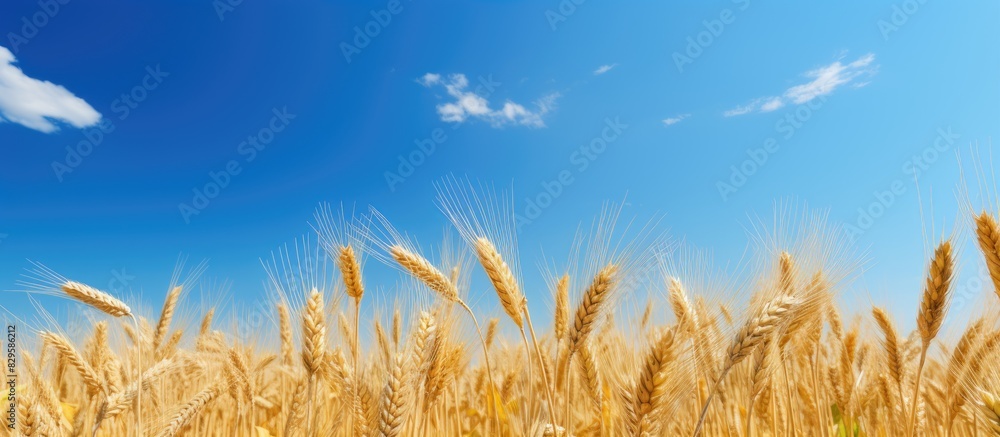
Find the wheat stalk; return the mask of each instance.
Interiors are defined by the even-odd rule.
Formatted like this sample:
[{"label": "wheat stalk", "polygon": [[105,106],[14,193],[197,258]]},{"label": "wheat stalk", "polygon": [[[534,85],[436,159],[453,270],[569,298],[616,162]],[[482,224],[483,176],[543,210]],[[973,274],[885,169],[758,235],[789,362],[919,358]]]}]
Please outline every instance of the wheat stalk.
[{"label": "wheat stalk", "polygon": [[913,392],[911,410],[907,428],[910,435],[916,433],[914,428],[917,418],[917,406],[919,402],[920,385],[928,348],[940,329],[944,318],[951,285],[954,263],[950,240],[946,240],[937,247],[930,265],[929,270],[921,300],[917,321],[917,326],[922,344]]}]

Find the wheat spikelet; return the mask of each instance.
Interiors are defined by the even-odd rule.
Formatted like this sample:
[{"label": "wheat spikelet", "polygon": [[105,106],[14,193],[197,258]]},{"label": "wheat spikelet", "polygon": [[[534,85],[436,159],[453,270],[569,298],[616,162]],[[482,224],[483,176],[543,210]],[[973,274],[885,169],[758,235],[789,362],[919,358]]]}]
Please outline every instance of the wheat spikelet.
[{"label": "wheat spikelet", "polygon": [[897,387],[901,387],[902,379],[903,365],[899,349],[899,341],[896,329],[889,315],[881,308],[873,306],[872,313],[875,320],[884,337],[883,348],[886,354],[886,367],[893,382]]},{"label": "wheat spikelet", "polygon": [[484,342],[487,350],[491,347],[493,343],[496,336],[499,322],[499,319],[493,318],[488,321],[487,330]]},{"label": "wheat spikelet", "polygon": [[349,244],[340,248],[340,253],[338,259],[338,266],[341,272],[346,289],[347,295],[353,299],[360,300],[364,293],[364,288],[361,273],[361,267],[352,245]]},{"label": "wheat spikelet", "polygon": [[277,305],[277,310],[279,318],[279,328],[281,360],[282,365],[287,367],[293,365],[294,361],[294,348],[291,318],[288,307],[282,303]]},{"label": "wheat spikelet", "polygon": [[576,311],[573,323],[569,331],[569,350],[571,355],[575,353],[589,337],[599,319],[609,309],[605,307],[609,302],[611,292],[616,280],[617,266],[613,264],[608,264],[596,274],[591,284],[584,293],[583,298]]},{"label": "wheat spikelet", "polygon": [[176,308],[177,303],[182,291],[182,286],[177,286],[172,288],[166,297],[163,305],[158,323],[154,332],[153,343],[153,350],[157,350],[166,336]]},{"label": "wheat spikelet", "polygon": [[390,362],[391,348],[389,344],[389,340],[381,324],[378,320],[374,320],[374,330],[377,342],[378,348],[383,359],[383,362],[387,364]]},{"label": "wheat spikelet", "polygon": [[338,316],[338,327],[340,331],[342,339],[348,344],[348,348],[351,354],[353,360],[357,358],[358,352],[358,344],[355,334],[356,330],[351,328],[351,324],[342,311]]},{"label": "wheat spikelet", "polygon": [[70,430],[71,426],[63,415],[58,395],[49,381],[40,375],[38,370],[34,365],[32,355],[26,351],[20,352],[23,366],[28,369],[28,373],[33,383],[37,385],[36,401],[41,403],[41,407],[58,426],[65,430]]},{"label": "wheat spikelet", "polygon": [[486,237],[481,237],[475,240],[474,246],[480,262],[487,274],[497,293],[503,308],[507,314],[518,327],[523,326],[523,314],[526,304],[526,300],[519,288],[514,275],[493,244]]},{"label": "wheat spikelet", "polygon": [[68,295],[73,298],[93,307],[114,317],[119,317],[130,316],[132,313],[128,305],[107,293],[81,283],[73,281],[67,281],[61,285],[61,289]]},{"label": "wheat spikelet", "polygon": [[761,344],[766,337],[780,328],[790,311],[799,301],[795,296],[782,295],[762,307],[756,316],[748,319],[736,336],[728,350],[727,368],[737,364],[752,352],[754,348]]},{"label": "wheat spikelet", "polygon": [[306,392],[309,378],[299,378],[296,382],[289,401],[289,411],[286,419],[284,431],[284,435],[292,435],[293,431],[297,430],[305,418],[305,414]]},{"label": "wheat spikelet", "polygon": [[43,340],[49,345],[53,347],[59,352],[59,356],[75,369],[81,376],[89,392],[92,394],[103,392],[104,388],[100,377],[73,346],[63,336],[50,332],[43,332],[41,335]]},{"label": "wheat spikelet", "polygon": [[687,330],[692,331],[697,328],[698,324],[696,313],[689,300],[682,284],[680,280],[675,277],[671,277],[668,282],[668,299],[677,321],[682,326]]},{"label": "wheat spikelet", "polygon": [[987,391],[981,390],[979,402],[977,403],[979,416],[987,425],[994,435],[1000,435],[1000,399]]},{"label": "wheat spikelet", "polygon": [[796,291],[794,287],[795,283],[795,264],[793,258],[788,252],[782,251],[779,257],[779,288],[783,294],[794,295]]},{"label": "wheat spikelet", "polygon": [[638,425],[636,429],[639,435],[656,434],[660,423],[656,418],[664,400],[668,377],[666,370],[674,357],[675,339],[676,333],[672,328],[662,332],[654,341],[645,357],[633,398],[635,402],[634,408]]},{"label": "wheat spikelet", "polygon": [[228,384],[239,388],[239,392],[244,396],[238,399],[246,406],[253,406],[253,401],[255,393],[255,388],[250,369],[243,354],[235,348],[229,348],[227,354],[229,361],[229,368],[233,379]]},{"label": "wheat spikelet", "polygon": [[580,369],[586,392],[593,404],[596,411],[600,412],[603,398],[603,390],[596,359],[590,345],[585,345],[578,350]]},{"label": "wheat spikelet", "polygon": [[975,218],[977,239],[979,247],[984,256],[990,277],[993,283],[995,293],[1000,297],[1000,227],[993,216],[985,211]]},{"label": "wheat spikelet", "polygon": [[554,335],[557,340],[562,340],[565,336],[567,331],[569,316],[569,274],[564,274],[558,281],[555,288],[555,304],[554,327]]},{"label": "wheat spikelet", "polygon": [[954,263],[950,241],[945,241],[939,245],[935,252],[934,257],[929,267],[929,271],[921,301],[917,324],[925,349],[929,344],[937,334],[943,322],[952,279]]},{"label": "wheat spikelet", "polygon": [[303,338],[302,359],[304,367],[309,375],[314,375],[319,371],[326,351],[326,326],[324,312],[323,296],[315,287],[310,294],[305,308],[303,312]]},{"label": "wheat spikelet", "polygon": [[437,329],[437,325],[433,315],[426,311],[421,311],[419,317],[417,330],[414,334],[414,362],[419,368],[424,369],[429,366],[431,354],[436,340]]},{"label": "wheat spikelet", "polygon": [[31,436],[44,436],[47,429],[43,421],[43,415],[34,398],[29,394],[21,394],[16,405],[16,426],[21,435],[28,437]]},{"label": "wheat spikelet", "polygon": [[382,393],[379,421],[379,435],[383,437],[394,437],[399,435],[405,421],[406,411],[408,404],[408,397],[409,387],[407,381],[406,366],[403,354],[397,354],[396,358],[390,366],[388,378]]},{"label": "wheat spikelet", "polygon": [[407,250],[401,246],[396,245],[389,248],[393,257],[399,264],[402,267],[446,300],[450,302],[455,302],[459,301],[457,289],[453,282],[439,270],[422,257],[414,253]]},{"label": "wheat spikelet", "polygon": [[158,437],[172,437],[180,433],[191,420],[202,412],[208,404],[215,400],[222,390],[220,384],[213,384],[196,395],[189,401],[173,416],[165,427],[158,435]]},{"label": "wheat spikelet", "polygon": [[[98,409],[97,417],[95,419],[94,430],[98,429],[103,421],[113,418],[129,410],[133,404],[140,390],[140,382],[137,381],[130,384],[123,390],[108,396],[101,404]],[[170,371],[174,365],[173,361],[168,358],[159,362],[145,371],[141,376],[141,389],[144,390],[148,388],[152,380],[156,379]]]}]

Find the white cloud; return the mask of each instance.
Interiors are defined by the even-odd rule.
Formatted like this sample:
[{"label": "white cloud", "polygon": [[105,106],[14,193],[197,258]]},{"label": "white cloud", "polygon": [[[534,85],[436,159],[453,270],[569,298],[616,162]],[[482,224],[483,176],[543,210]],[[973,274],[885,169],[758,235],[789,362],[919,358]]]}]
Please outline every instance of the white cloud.
[{"label": "white cloud", "polygon": [[533,127],[545,127],[544,116],[555,109],[555,102],[561,94],[551,93],[533,102],[534,108],[530,109],[513,101],[507,100],[500,109],[491,109],[488,99],[468,89],[469,85],[468,80],[464,74],[451,74],[445,81],[439,74],[427,73],[421,78],[417,79],[418,83],[428,87],[435,85],[443,85],[447,93],[454,101],[437,105],[436,109],[443,122],[461,123],[471,118],[477,118],[487,121],[494,127],[502,127],[506,125],[519,125]]},{"label": "white cloud", "polygon": [[417,82],[426,87],[429,87],[440,82],[441,76],[438,74],[430,73],[426,73],[425,75],[417,79]]},{"label": "white cloud", "polygon": [[758,98],[748,103],[723,112],[724,116],[729,117],[746,114],[754,111],[767,112],[776,110],[789,103],[794,104],[802,104],[819,97],[831,94],[839,87],[849,84],[856,89],[867,85],[870,81],[855,82],[856,79],[870,77],[877,73],[877,66],[872,64],[876,58],[874,54],[869,53],[845,65],[838,60],[828,65],[807,72],[803,75],[813,80],[808,82],[790,87],[783,92],[781,96]]},{"label": "white cloud", "polygon": [[691,115],[689,114],[679,114],[679,115],[672,117],[667,118],[661,121],[667,126],[671,126],[689,117]]},{"label": "white cloud", "polygon": [[101,115],[83,100],[77,97],[65,88],[59,85],[26,76],[21,69],[15,66],[16,58],[7,48],[0,46],[0,121],[7,121],[20,124],[32,129],[47,133],[56,131],[59,127],[52,121],[61,121],[77,128],[81,128],[93,125],[100,121]]},{"label": "white cloud", "polygon": [[761,105],[760,110],[763,112],[770,112],[778,109],[784,106],[784,102],[781,98],[777,97],[772,97],[768,99]]},{"label": "white cloud", "polygon": [[602,65],[593,72],[594,75],[601,75],[608,72],[609,71],[618,66],[617,62],[612,64],[608,64]]}]

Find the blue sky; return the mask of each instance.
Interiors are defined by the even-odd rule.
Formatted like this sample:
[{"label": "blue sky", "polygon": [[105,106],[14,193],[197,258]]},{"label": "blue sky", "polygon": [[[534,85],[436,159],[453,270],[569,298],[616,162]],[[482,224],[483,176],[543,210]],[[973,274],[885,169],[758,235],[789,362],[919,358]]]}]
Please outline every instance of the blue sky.
[{"label": "blue sky", "polygon": [[[748,215],[769,216],[777,200],[788,199],[829,210],[831,219],[861,226],[858,244],[869,249],[871,262],[854,301],[888,303],[904,319],[911,320],[926,260],[925,237],[933,218],[938,235],[969,222],[955,194],[974,142],[986,156],[1000,119],[999,6],[994,2],[875,1],[849,4],[769,4],[753,1],[653,3],[482,1],[443,4],[404,0],[397,2],[299,2],[292,6],[254,2],[17,2],[0,6],[0,188],[0,288],[11,288],[31,258],[63,274],[102,287],[120,277],[152,307],[161,300],[178,254],[210,261],[205,277],[232,281],[235,299],[255,300],[265,276],[258,259],[307,232],[314,207],[321,201],[374,206],[427,247],[437,244],[446,222],[434,204],[434,182],[451,173],[514,188],[518,212],[530,219],[519,234],[529,300],[541,305],[548,297],[534,268],[544,254],[561,261],[577,224],[590,222],[605,201],[628,199],[625,214],[642,218],[661,214],[674,237],[714,251],[721,263],[739,258],[746,243]],[[892,202],[869,225],[858,214],[895,188]],[[216,180],[229,182],[203,206],[196,197]],[[390,287],[397,278],[372,263],[373,280]],[[11,293],[5,306],[23,309],[28,297]],[[962,267],[975,272],[979,259],[969,256]]]}]

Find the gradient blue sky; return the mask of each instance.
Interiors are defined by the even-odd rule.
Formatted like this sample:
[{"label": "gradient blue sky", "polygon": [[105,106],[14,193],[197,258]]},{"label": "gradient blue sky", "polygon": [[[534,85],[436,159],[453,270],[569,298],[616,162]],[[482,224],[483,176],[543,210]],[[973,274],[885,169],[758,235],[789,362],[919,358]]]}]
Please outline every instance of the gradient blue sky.
[{"label": "gradient blue sky", "polygon": [[[236,299],[256,299],[265,275],[258,260],[304,233],[319,201],[374,206],[427,247],[437,244],[446,221],[434,204],[434,182],[450,172],[514,188],[519,212],[563,172],[572,178],[555,201],[520,232],[525,278],[533,303],[548,299],[534,268],[542,252],[561,261],[576,225],[594,218],[604,201],[627,199],[626,216],[662,215],[673,236],[715,251],[722,264],[743,254],[748,214],[770,215],[776,201],[790,199],[830,211],[831,219],[856,224],[859,210],[876,201],[875,192],[904,187],[893,203],[857,241],[872,256],[857,299],[867,303],[867,292],[911,320],[926,260],[923,236],[934,218],[938,233],[969,221],[956,197],[961,168],[955,154],[978,142],[985,156],[1000,119],[999,5],[995,2],[898,2],[619,2],[521,1],[425,2],[401,0],[399,9],[371,40],[348,60],[343,49],[390,2],[245,2],[221,13],[213,2],[67,2],[50,16],[41,2],[4,2],[0,7],[0,42],[17,60],[0,71],[0,149],[0,289],[12,288],[31,258],[61,273],[103,287],[120,273],[132,277],[128,287],[154,307],[161,300],[178,254],[210,261],[205,277],[232,281]],[[74,95],[115,126],[70,173],[53,170],[92,128],[74,127],[96,119],[72,99]],[[242,169],[208,206],[187,220],[178,209],[234,159]],[[776,141],[766,163],[724,200],[717,186],[772,137]],[[436,136],[444,141],[402,183],[388,184],[385,172],[398,172],[399,158],[417,150],[416,141]],[[250,162],[242,142],[270,124],[276,110],[295,115]],[[959,135],[920,172],[918,189],[911,173],[914,157],[929,152],[941,130]],[[589,147],[611,120],[628,126],[599,154]],[[15,121],[31,111],[57,118],[50,133]],[[16,92],[24,77],[65,87],[62,92]],[[144,82],[152,88],[126,113],[120,97]],[[23,308],[28,297],[13,293],[4,298],[8,308]],[[24,25],[39,13],[46,15],[35,33]],[[156,68],[167,74],[160,82],[145,77]],[[962,267],[977,271],[979,259],[969,257]],[[50,109],[29,99],[57,99]],[[372,278],[391,287],[395,275]],[[921,223],[918,191],[924,200],[925,223]],[[677,54],[691,58],[678,69]]]}]

